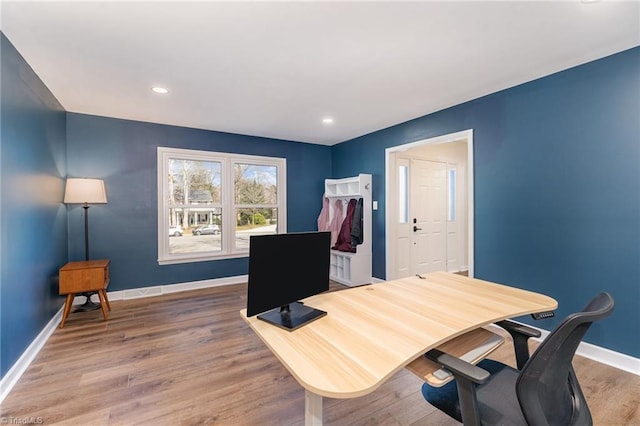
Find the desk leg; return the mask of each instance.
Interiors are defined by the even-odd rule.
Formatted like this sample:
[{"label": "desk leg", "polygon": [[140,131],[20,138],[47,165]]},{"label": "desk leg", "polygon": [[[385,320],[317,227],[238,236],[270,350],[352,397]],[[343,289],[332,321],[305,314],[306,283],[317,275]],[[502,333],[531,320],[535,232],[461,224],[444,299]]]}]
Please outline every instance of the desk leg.
[{"label": "desk leg", "polygon": [[308,390],[305,390],[305,426],[322,426],[322,396],[314,393]]}]

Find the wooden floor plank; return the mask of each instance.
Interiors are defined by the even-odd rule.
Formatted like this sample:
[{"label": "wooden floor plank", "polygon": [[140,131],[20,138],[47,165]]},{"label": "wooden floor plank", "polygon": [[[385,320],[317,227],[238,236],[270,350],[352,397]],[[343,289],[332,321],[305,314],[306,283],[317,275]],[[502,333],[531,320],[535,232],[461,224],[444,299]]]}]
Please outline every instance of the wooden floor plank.
[{"label": "wooden floor plank", "polygon": [[[304,425],[304,390],[293,378],[240,317],[239,312],[246,304],[246,284],[238,284],[135,300],[113,301],[109,321],[103,321],[100,311],[70,314],[64,329],[56,330],[0,407],[0,418],[17,418],[41,417],[44,425],[196,425],[207,424],[230,425]],[[326,425],[453,425],[457,423],[425,402],[420,393],[421,381],[404,369],[393,376],[377,390],[363,397],[345,400],[324,398],[324,417]],[[640,377],[577,356],[574,365],[590,406],[596,425],[640,425]],[[515,365],[510,339],[491,358]],[[330,290],[340,290],[342,285],[333,283]]]}]

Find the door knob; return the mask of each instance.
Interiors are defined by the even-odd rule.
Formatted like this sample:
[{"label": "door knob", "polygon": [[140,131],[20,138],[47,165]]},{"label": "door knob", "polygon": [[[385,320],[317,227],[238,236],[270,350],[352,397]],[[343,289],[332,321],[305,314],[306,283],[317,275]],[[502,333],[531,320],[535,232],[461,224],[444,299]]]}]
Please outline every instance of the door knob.
[{"label": "door knob", "polygon": [[416,232],[419,230],[422,230],[422,228],[420,228],[414,225],[413,227],[413,231]]}]

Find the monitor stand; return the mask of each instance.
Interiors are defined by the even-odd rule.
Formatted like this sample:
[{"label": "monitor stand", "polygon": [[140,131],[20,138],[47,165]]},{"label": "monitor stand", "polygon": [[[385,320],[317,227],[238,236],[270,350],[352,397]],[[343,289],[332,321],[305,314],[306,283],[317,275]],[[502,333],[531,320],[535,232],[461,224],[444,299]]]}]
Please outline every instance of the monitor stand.
[{"label": "monitor stand", "polygon": [[289,331],[292,331],[308,323],[324,316],[328,313],[324,311],[306,306],[300,302],[295,302],[263,313],[257,316],[258,319],[265,321]]}]

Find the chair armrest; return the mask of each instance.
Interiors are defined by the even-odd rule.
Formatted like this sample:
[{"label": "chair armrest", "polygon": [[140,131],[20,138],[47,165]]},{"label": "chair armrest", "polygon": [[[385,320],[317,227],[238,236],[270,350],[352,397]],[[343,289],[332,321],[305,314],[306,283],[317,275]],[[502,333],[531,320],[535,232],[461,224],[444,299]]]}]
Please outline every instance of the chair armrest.
[{"label": "chair armrest", "polygon": [[514,347],[518,371],[522,369],[530,356],[528,341],[529,338],[533,337],[537,338],[541,336],[541,332],[538,330],[531,327],[508,320],[505,320],[494,323],[503,328],[513,337]]},{"label": "chair armrest", "polygon": [[490,378],[490,373],[483,369],[467,362],[436,349],[434,349],[424,354],[427,358],[442,365],[453,373],[456,383],[461,414],[463,425],[468,426],[479,426],[481,425],[476,392],[476,384],[481,384],[486,382]]},{"label": "chair armrest", "polygon": [[436,349],[434,349],[424,354],[425,356],[432,361],[442,365],[453,373],[456,379],[462,377],[477,384],[481,384],[486,382],[490,375],[487,371],[461,359]]}]

